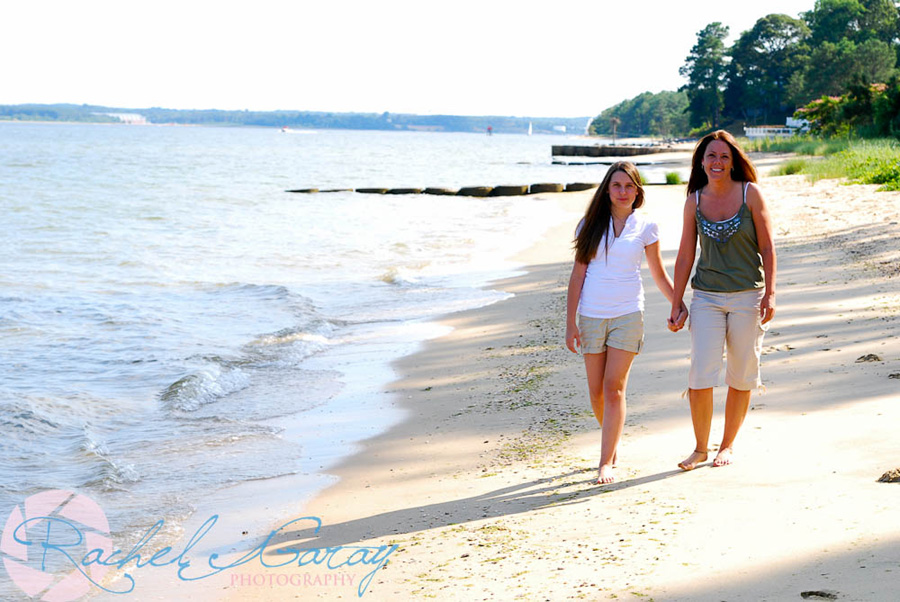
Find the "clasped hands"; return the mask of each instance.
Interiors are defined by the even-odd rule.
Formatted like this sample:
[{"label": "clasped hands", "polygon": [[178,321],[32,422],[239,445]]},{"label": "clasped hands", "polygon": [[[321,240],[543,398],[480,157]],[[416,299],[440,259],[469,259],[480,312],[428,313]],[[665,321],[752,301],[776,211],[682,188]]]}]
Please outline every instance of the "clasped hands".
[{"label": "clasped hands", "polygon": [[[672,315],[667,320],[668,327],[672,332],[676,332],[682,329],[688,317],[688,310],[683,301],[677,310],[673,310]],[[567,324],[566,339],[566,347],[575,354],[581,346],[581,333],[576,324]]]},{"label": "clasped hands", "polygon": [[670,316],[667,320],[667,325],[670,331],[677,332],[683,328],[688,317],[688,310],[683,301],[678,308],[673,308]]}]

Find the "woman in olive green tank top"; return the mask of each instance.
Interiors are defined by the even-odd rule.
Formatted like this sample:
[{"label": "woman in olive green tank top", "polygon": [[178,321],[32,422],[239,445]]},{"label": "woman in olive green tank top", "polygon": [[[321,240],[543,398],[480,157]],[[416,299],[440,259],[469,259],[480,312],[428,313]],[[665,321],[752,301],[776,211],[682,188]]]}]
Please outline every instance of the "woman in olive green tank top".
[{"label": "woman in olive green tank top", "polygon": [[713,387],[718,384],[724,349],[727,353],[726,383],[729,387],[726,402],[724,431],[714,466],[731,464],[734,442],[748,410],[752,388],[759,386],[759,363],[763,334],[775,312],[776,257],[770,213],[761,191],[756,185],[757,175],[752,163],[730,133],[720,130],[703,137],[695,148],[684,211],[683,231],[675,267],[673,308],[669,323],[670,331],[681,330],[675,321],[694,263],[699,238],[700,256],[691,284],[693,289],[690,324],[692,349],[688,392],[696,444],[693,452],[677,465],[689,471],[708,459],[708,447],[713,408]]}]

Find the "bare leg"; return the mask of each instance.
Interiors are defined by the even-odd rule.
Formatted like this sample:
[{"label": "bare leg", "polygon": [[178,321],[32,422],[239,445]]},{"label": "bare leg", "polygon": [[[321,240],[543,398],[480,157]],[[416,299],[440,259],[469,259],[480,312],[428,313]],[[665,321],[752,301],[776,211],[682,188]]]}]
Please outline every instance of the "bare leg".
[{"label": "bare leg", "polygon": [[599,426],[602,428],[604,413],[604,381],[606,366],[606,352],[596,354],[592,353],[583,355],[586,370],[591,407]]},{"label": "bare leg", "polygon": [[[587,376],[591,407],[599,426],[603,428],[604,410],[604,383],[607,366],[607,352],[595,354],[583,354]],[[613,464],[616,464],[617,457],[614,453],[613,460]]]},{"label": "bare leg", "polygon": [[598,483],[614,483],[613,465],[617,454],[617,447],[623,431],[626,411],[626,391],[628,377],[635,353],[630,352],[610,347],[607,351],[607,359],[604,384],[604,410],[605,418],[602,428],[601,460],[600,461]]},{"label": "bare leg", "polygon": [[689,389],[689,396],[692,422],[696,441],[695,450],[684,460],[677,465],[685,471],[694,469],[698,464],[707,460],[708,456],[708,446],[713,410],[713,388],[704,389]]},{"label": "bare leg", "polygon": [[743,391],[729,387],[726,400],[725,421],[723,437],[718,453],[714,461],[714,466],[723,466],[732,463],[733,443],[745,419],[750,403],[751,391]]}]

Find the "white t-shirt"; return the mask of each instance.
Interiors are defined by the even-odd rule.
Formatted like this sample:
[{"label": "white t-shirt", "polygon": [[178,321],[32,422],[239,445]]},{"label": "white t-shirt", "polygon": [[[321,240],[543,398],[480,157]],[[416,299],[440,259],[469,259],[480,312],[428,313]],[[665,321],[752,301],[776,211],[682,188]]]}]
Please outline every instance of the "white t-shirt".
[{"label": "white t-shirt", "polygon": [[[578,313],[587,317],[609,319],[644,310],[644,294],[640,272],[642,259],[645,247],[658,241],[659,237],[658,225],[642,213],[634,212],[628,217],[620,237],[614,238],[612,220],[606,233],[600,243],[597,254],[588,265],[578,307]],[[583,219],[576,228],[576,237],[583,224]],[[612,244],[607,247],[608,236],[613,236]]]}]

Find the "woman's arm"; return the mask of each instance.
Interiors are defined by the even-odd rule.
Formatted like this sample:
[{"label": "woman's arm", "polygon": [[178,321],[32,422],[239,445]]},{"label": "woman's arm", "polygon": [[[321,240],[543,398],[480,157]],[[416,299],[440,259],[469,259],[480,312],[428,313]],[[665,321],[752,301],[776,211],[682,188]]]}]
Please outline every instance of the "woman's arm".
[{"label": "woman's arm", "polygon": [[[669,277],[663,265],[660,246],[658,241],[645,247],[645,252],[651,274],[657,287],[670,303],[673,303],[674,293],[674,289],[672,281]],[[687,317],[687,309],[682,302],[680,306],[681,310],[675,320],[680,329]]]},{"label": "woman's arm", "polygon": [[671,304],[673,298],[674,290],[672,281],[669,277],[662,263],[661,252],[659,242],[657,241],[645,247],[645,252],[647,259],[650,272],[657,287]]},{"label": "woman's arm", "polygon": [[693,266],[696,255],[697,234],[695,214],[696,206],[694,199],[689,196],[685,202],[683,213],[683,229],[674,269],[673,296],[671,300],[672,308],[669,320],[669,329],[677,332],[681,327],[677,325],[679,314],[684,306],[683,297]]},{"label": "woman's arm", "polygon": [[765,289],[760,308],[761,323],[765,324],[773,318],[775,313],[775,287],[777,268],[777,264],[772,223],[770,213],[766,202],[759,187],[752,183],[748,185],[747,196],[747,204],[751,211],[756,232],[759,250],[763,265]]},{"label": "woman's arm", "polygon": [[568,286],[567,299],[566,326],[566,345],[569,350],[576,354],[581,344],[581,339],[576,320],[576,315],[588,265],[575,261]]}]

